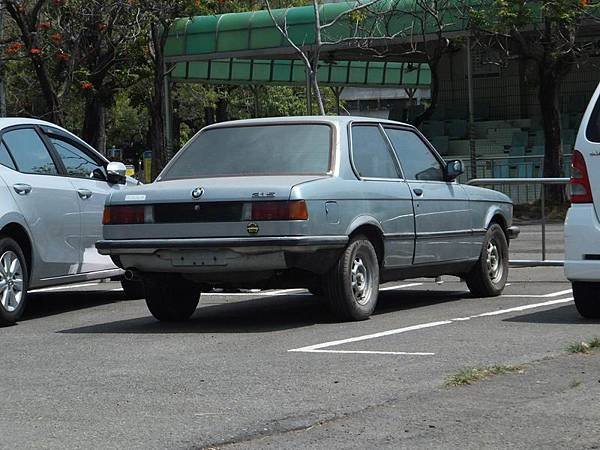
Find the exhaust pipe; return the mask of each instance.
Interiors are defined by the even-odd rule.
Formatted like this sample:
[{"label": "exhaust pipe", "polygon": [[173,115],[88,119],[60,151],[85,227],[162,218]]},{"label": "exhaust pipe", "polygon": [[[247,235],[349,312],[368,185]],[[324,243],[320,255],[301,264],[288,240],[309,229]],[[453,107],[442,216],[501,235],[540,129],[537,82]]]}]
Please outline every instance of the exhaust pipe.
[{"label": "exhaust pipe", "polygon": [[137,270],[133,269],[130,269],[126,270],[124,275],[124,279],[128,281],[133,281],[139,279],[139,276]]}]

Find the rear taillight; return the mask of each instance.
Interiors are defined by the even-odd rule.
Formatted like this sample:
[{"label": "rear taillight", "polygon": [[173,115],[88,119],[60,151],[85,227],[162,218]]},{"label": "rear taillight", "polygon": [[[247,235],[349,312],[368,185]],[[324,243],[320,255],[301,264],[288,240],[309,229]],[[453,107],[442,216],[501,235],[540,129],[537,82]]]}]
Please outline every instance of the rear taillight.
[{"label": "rear taillight", "polygon": [[250,219],[254,221],[265,221],[288,220],[308,220],[308,215],[307,206],[305,200],[299,200],[297,201],[269,201],[253,202],[251,205],[251,210]]},{"label": "rear taillight", "polygon": [[132,206],[109,206],[105,207],[103,217],[103,224],[106,225],[129,224],[141,224],[149,222],[146,209],[152,208],[138,205],[134,205]]},{"label": "rear taillight", "polygon": [[589,177],[585,161],[583,155],[578,150],[574,150],[572,157],[572,173],[570,182],[571,188],[571,203],[592,203],[593,201]]}]

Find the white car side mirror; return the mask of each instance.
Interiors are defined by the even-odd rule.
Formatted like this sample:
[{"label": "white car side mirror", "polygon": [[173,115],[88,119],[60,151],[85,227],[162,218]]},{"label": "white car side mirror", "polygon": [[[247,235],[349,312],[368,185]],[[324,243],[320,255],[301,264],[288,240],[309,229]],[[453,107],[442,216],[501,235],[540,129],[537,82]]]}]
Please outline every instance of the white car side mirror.
[{"label": "white car side mirror", "polygon": [[126,167],[123,163],[119,162],[110,162],[107,166],[106,171],[107,169],[107,174],[108,182],[112,184],[126,184]]}]

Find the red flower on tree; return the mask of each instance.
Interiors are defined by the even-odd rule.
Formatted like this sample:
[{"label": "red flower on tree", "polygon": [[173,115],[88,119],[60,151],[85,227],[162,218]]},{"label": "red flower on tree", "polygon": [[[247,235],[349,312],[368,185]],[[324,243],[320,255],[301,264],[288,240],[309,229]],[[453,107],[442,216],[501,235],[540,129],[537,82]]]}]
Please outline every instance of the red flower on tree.
[{"label": "red flower on tree", "polygon": [[60,51],[56,53],[56,59],[60,61],[64,61],[65,62],[69,60],[70,58],[69,54],[62,51]]},{"label": "red flower on tree", "polygon": [[57,43],[62,41],[63,39],[63,35],[57,32],[55,33],[53,33],[50,37],[50,39]]},{"label": "red flower on tree", "polygon": [[44,22],[40,22],[37,26],[38,29],[43,30],[47,30],[51,28],[51,23],[47,21],[42,21]]},{"label": "red flower on tree", "polygon": [[42,54],[42,50],[39,48],[33,47],[35,48],[31,48],[29,52],[32,55],[37,56]]},{"label": "red flower on tree", "polygon": [[89,82],[82,82],[81,85],[81,89],[85,91],[89,91],[93,89],[94,87],[93,83]]},{"label": "red flower on tree", "polygon": [[97,30],[101,32],[106,31],[108,27],[108,25],[104,23],[98,23],[97,26]]},{"label": "red flower on tree", "polygon": [[19,42],[14,42],[10,44],[9,44],[5,50],[6,55],[14,55],[20,51],[23,47],[23,44]]}]

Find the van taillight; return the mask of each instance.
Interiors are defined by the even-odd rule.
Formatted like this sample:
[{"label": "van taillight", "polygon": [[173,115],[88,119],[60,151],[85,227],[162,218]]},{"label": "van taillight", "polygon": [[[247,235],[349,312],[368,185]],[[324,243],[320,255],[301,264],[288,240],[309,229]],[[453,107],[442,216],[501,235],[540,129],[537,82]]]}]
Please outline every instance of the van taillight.
[{"label": "van taillight", "polygon": [[588,173],[585,161],[583,155],[578,150],[574,150],[572,157],[572,173],[570,182],[571,188],[571,203],[592,203],[593,201]]}]

